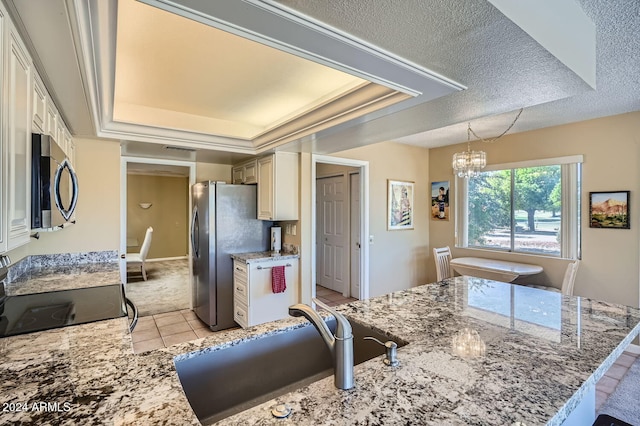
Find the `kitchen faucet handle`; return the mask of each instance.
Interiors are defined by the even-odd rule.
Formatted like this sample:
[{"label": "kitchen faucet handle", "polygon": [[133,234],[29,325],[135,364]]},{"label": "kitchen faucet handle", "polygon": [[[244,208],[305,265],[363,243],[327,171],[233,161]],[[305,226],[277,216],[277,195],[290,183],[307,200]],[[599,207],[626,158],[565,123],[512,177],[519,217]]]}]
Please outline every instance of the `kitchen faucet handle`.
[{"label": "kitchen faucet handle", "polygon": [[376,338],[370,336],[366,336],[363,340],[372,340],[385,347],[386,349],[386,357],[383,361],[386,365],[394,367],[400,364],[397,358],[397,348],[398,346],[396,342],[390,340],[384,343]]},{"label": "kitchen faucet handle", "polygon": [[349,339],[353,337],[352,332],[352,328],[347,318],[316,298],[312,298],[313,302],[330,313],[335,317],[337,325],[335,337],[341,339]]}]

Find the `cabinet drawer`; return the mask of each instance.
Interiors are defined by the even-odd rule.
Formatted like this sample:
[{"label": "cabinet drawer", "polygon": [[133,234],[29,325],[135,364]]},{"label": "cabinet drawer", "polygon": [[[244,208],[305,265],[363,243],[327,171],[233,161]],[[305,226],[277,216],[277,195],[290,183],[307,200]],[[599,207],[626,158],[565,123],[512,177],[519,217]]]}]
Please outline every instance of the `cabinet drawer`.
[{"label": "cabinet drawer", "polygon": [[234,319],[240,326],[244,328],[248,327],[248,310],[246,306],[236,301],[234,304]]},{"label": "cabinet drawer", "polygon": [[234,301],[243,303],[248,306],[249,304],[247,285],[246,281],[234,278]]},{"label": "cabinet drawer", "polygon": [[244,276],[246,281],[247,271],[247,264],[236,261],[234,261],[234,275]]}]

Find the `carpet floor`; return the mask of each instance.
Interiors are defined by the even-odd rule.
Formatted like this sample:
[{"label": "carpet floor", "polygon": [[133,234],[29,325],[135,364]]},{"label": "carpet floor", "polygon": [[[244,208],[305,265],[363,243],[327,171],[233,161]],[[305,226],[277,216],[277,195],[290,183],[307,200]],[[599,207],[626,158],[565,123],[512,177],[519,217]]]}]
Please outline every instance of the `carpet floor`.
[{"label": "carpet floor", "polygon": [[635,426],[640,426],[640,358],[638,358],[631,366],[614,391],[604,403],[596,415],[607,414]]},{"label": "carpet floor", "polygon": [[127,281],[126,292],[127,296],[138,308],[139,316],[146,316],[182,310],[190,308],[190,283],[188,261],[187,259],[152,262],[147,262],[147,282],[142,279],[140,268],[133,267],[127,270]]}]

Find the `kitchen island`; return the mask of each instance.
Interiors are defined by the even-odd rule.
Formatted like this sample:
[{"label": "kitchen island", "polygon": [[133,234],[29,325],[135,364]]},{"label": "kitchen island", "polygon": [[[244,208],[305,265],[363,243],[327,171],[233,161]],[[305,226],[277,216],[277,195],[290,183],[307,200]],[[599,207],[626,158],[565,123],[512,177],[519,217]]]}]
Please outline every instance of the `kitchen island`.
[{"label": "kitchen island", "polygon": [[[386,367],[378,357],[355,367],[355,387],[347,392],[335,389],[332,376],[221,421],[220,424],[501,424],[561,424],[577,405],[583,406],[591,397],[596,382],[640,331],[640,313],[637,309],[476,278],[459,277],[336,308],[355,321],[377,328],[410,343],[398,350],[399,367]],[[69,423],[116,424],[198,424],[181,389],[173,362],[175,358],[192,357],[250,340],[308,325],[305,319],[291,318],[241,330],[227,331],[205,338],[137,355],[132,354],[130,337],[126,332],[125,318],[0,339],[2,382],[0,386],[1,422]],[[288,404],[294,411],[287,420],[272,419],[270,408],[275,402]],[[59,403],[60,410],[33,410],[33,403]],[[27,404],[27,409],[18,410],[18,403]]]}]

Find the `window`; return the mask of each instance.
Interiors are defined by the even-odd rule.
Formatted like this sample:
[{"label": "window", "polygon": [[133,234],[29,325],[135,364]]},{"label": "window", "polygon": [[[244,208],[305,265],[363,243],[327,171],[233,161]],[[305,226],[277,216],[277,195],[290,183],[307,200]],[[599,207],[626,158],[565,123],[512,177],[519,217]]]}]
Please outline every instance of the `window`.
[{"label": "window", "polygon": [[571,258],[579,258],[580,169],[581,155],[536,161],[490,166],[477,177],[469,179],[457,178],[459,200],[457,214],[459,247],[490,249]]}]

